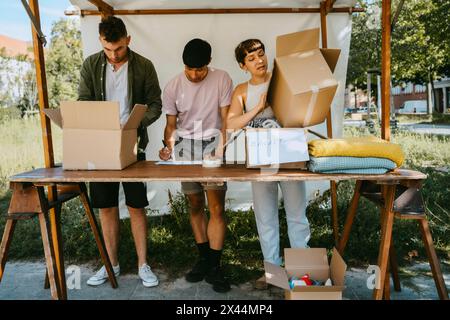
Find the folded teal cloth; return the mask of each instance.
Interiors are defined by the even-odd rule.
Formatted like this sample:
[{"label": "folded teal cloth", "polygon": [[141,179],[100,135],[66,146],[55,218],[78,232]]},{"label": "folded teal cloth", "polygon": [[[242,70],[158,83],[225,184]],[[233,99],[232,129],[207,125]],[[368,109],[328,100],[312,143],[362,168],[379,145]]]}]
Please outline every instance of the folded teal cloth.
[{"label": "folded teal cloth", "polygon": [[310,171],[314,172],[333,173],[344,173],[367,174],[382,174],[397,167],[395,162],[385,158],[363,157],[311,157],[308,166]]},{"label": "folded teal cloth", "polygon": [[320,173],[332,174],[336,174],[340,173],[345,174],[383,174],[390,170],[386,169],[378,168],[370,168],[368,169],[343,169],[324,171],[320,171]]}]

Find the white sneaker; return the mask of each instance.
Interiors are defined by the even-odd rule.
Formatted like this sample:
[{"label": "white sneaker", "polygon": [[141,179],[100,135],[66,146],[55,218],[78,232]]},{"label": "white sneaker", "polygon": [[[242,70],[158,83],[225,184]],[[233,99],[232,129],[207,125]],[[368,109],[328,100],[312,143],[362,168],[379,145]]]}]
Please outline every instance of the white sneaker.
[{"label": "white sneaker", "polygon": [[144,264],[140,267],[139,268],[139,273],[138,271],[139,276],[142,280],[143,285],[146,287],[153,287],[158,285],[159,283],[158,279],[155,274],[151,271],[151,267],[146,264]]},{"label": "white sneaker", "polygon": [[[108,276],[105,266],[101,266],[103,267],[99,270],[97,272],[94,276],[90,277],[87,281],[87,284],[91,286],[96,286],[100,285],[104,283],[109,279]],[[118,264],[117,266],[113,266],[113,270],[116,277],[120,275],[120,267]]]}]

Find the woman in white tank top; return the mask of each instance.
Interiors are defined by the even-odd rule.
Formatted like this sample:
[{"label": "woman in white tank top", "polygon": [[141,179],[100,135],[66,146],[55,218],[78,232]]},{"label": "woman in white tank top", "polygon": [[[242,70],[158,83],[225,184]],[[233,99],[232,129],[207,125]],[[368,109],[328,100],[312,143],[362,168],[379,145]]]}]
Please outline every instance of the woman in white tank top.
[{"label": "woman in white tank top", "polygon": [[[310,238],[310,229],[306,214],[305,182],[297,181],[292,182],[252,182],[252,190],[256,222],[262,251],[265,261],[278,265],[282,265],[282,259],[280,253],[279,224],[278,211],[278,184],[280,186],[284,200],[290,245],[294,248],[305,248]],[[235,50],[236,59],[241,69],[250,73],[251,77],[249,81],[239,84],[234,91],[227,119],[227,129],[240,129],[247,126],[258,127],[263,127],[267,120],[276,121],[271,107],[266,104],[267,92],[271,75],[267,69],[268,65],[264,45],[259,39],[250,39],[240,43]],[[264,275],[256,281],[256,288],[267,288]]]}]

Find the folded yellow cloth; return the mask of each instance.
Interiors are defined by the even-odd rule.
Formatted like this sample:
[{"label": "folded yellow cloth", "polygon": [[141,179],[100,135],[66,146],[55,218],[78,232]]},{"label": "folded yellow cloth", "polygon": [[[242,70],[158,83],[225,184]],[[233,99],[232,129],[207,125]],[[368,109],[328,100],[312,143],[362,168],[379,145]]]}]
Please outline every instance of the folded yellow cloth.
[{"label": "folded yellow cloth", "polygon": [[396,163],[399,168],[404,160],[404,155],[400,146],[396,144],[388,142],[382,139],[372,136],[365,136],[363,137],[357,137],[338,139],[329,139],[325,140],[321,139],[310,141],[308,144],[309,150],[309,154],[314,157],[328,157],[332,156],[351,157],[372,157],[385,158],[391,160]]}]

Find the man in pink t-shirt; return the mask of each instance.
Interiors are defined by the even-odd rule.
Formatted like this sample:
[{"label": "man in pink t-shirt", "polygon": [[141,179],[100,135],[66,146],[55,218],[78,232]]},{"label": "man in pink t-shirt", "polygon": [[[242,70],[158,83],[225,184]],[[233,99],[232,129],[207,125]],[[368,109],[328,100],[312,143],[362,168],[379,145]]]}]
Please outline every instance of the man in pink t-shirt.
[{"label": "man in pink t-shirt", "polygon": [[[160,150],[159,155],[162,160],[168,160],[172,157],[176,160],[202,160],[204,156],[223,157],[222,148],[226,129],[225,122],[232,95],[233,85],[230,76],[224,71],[207,67],[211,60],[211,46],[206,41],[199,39],[193,39],[186,44],[183,53],[184,71],[175,77],[166,85],[163,95],[163,110],[166,114],[167,121],[164,133],[164,148]],[[226,230],[226,222],[224,216],[224,206],[227,184],[203,184],[196,182],[182,182],[182,192],[188,197],[190,206],[190,220],[195,239],[199,252],[199,259],[192,269],[186,276],[187,281],[194,282],[205,280],[212,285],[214,290],[218,292],[226,292],[230,290],[230,286],[220,267],[220,262]],[[210,214],[209,222],[204,210],[205,206],[205,192],[207,197]]]}]

